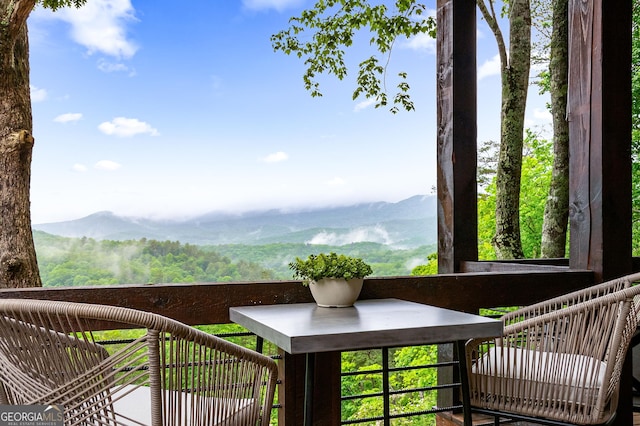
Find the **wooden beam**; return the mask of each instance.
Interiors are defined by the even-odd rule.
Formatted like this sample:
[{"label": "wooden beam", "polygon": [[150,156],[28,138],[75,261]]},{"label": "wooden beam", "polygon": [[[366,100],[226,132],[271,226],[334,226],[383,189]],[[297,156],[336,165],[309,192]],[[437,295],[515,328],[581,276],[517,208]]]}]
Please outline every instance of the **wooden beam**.
[{"label": "wooden beam", "polygon": [[438,211],[438,273],[453,273],[459,271],[460,262],[464,260],[477,260],[477,184],[476,180],[477,158],[477,124],[476,7],[475,2],[466,0],[438,0],[437,5],[437,183]]},{"label": "wooden beam", "polygon": [[631,26],[632,2],[628,0],[571,0],[569,11],[570,16],[569,43],[569,89],[568,116],[570,132],[570,264],[572,268],[593,270],[598,282],[629,273],[632,269],[631,250],[631,75]]},{"label": "wooden beam", "polygon": [[[276,281],[272,282],[258,282],[136,285],[10,289],[0,289],[0,298],[19,298],[68,301],[114,305],[154,312],[176,319],[190,325],[229,323],[229,307],[262,304],[299,303],[313,302],[309,289],[297,281]],[[396,298],[474,313],[481,308],[504,306],[528,305],[564,293],[586,287],[593,283],[593,274],[588,271],[546,270],[542,271],[510,271],[486,273],[445,274],[430,276],[378,277],[365,279],[360,299]]]},{"label": "wooden beam", "polygon": [[[632,0],[570,0],[568,117],[570,133],[570,267],[594,270],[596,283],[631,272],[633,267],[631,252],[632,233],[631,146],[631,30]],[[631,366],[628,358],[621,375],[618,413],[614,425],[619,426],[632,424]]]},{"label": "wooden beam", "polygon": [[279,376],[278,395],[278,403],[282,406],[278,411],[279,416],[278,425],[289,426],[296,425],[294,426],[303,425],[305,419],[302,415],[304,412],[304,401],[305,385],[304,381],[305,373],[305,358],[304,354],[293,355],[281,350],[278,351],[281,356],[278,367]]},{"label": "wooden beam", "polygon": [[522,273],[528,271],[532,271],[536,272],[543,271],[551,271],[555,270],[559,271],[568,270],[568,266],[562,266],[550,264],[546,265],[539,265],[531,263],[501,262],[492,262],[489,261],[485,262],[462,262],[462,272],[505,272],[509,271],[516,272],[518,271]]}]

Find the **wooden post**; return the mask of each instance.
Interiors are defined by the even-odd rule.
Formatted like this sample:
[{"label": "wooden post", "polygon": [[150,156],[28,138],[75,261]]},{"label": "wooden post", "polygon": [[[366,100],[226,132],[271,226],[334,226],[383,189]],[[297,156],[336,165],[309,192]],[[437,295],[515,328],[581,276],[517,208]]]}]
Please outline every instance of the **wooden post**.
[{"label": "wooden post", "polygon": [[304,397],[305,355],[291,355],[282,350],[278,350],[281,358],[278,364],[279,383],[278,390],[278,402],[281,406],[278,412],[278,425],[291,426],[298,426],[303,424],[304,402]]},{"label": "wooden post", "polygon": [[[282,406],[279,411],[278,424],[286,426],[300,426],[304,425],[305,385],[305,354],[291,355],[280,349],[281,359],[278,366],[280,383],[278,391],[278,401]],[[340,424],[341,418],[341,403],[340,399],[341,387],[341,359],[340,352],[324,352],[315,354],[315,373],[313,387],[313,393],[333,395],[327,399],[331,401],[330,406],[321,406],[313,403],[313,425],[320,426],[331,426]]]},{"label": "wooden post", "polygon": [[[631,247],[632,235],[631,122],[631,30],[632,0],[570,0],[568,117],[570,128],[570,268],[589,269],[593,271],[598,282],[630,273],[632,269]],[[631,380],[631,362],[627,359],[621,377],[619,405],[615,425],[629,425],[633,423],[633,410]]]},{"label": "wooden post", "polygon": [[478,253],[477,244],[477,110],[476,7],[475,2],[466,0],[438,0],[437,19],[437,185],[438,207],[438,273],[451,273],[459,271],[461,260],[477,260]]},{"label": "wooden post", "polygon": [[[458,273],[462,261],[478,260],[477,235],[477,109],[476,6],[474,1],[464,0],[437,0],[437,186],[438,208],[438,273]],[[438,383],[451,383],[457,378],[453,368],[439,368]],[[438,394],[438,407],[450,407],[454,400],[453,391],[440,390]],[[450,361],[453,357],[453,344],[438,345],[438,361]]]},{"label": "wooden post", "polygon": [[599,282],[631,272],[631,137],[631,26],[632,4],[631,0],[571,0],[569,11],[569,83],[568,116],[570,133],[570,268],[593,270]]}]

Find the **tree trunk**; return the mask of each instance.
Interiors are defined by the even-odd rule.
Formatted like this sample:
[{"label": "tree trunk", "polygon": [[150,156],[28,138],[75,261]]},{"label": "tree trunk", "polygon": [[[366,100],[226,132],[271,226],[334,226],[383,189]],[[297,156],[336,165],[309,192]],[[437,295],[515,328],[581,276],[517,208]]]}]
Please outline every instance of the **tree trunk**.
[{"label": "tree trunk", "polygon": [[509,14],[510,32],[509,55],[506,61],[502,61],[502,99],[501,138],[499,158],[496,179],[496,232],[493,242],[495,252],[498,259],[515,259],[523,257],[520,229],[519,213],[524,121],[529,79],[531,44],[531,16],[529,0],[512,0]]},{"label": "tree trunk", "polygon": [[568,0],[553,0],[553,6],[552,33],[550,47],[550,62],[549,66],[550,78],[551,108],[553,118],[554,140],[554,159],[551,183],[544,213],[541,248],[541,258],[556,258],[565,257],[568,220],[569,196],[569,127],[566,118],[568,78]]},{"label": "tree trunk", "polygon": [[30,98],[28,42],[26,20],[36,1],[2,0],[0,4],[0,13],[3,17],[0,21],[0,288],[31,287],[41,286],[31,227],[30,204],[30,171],[33,146],[31,104]]}]

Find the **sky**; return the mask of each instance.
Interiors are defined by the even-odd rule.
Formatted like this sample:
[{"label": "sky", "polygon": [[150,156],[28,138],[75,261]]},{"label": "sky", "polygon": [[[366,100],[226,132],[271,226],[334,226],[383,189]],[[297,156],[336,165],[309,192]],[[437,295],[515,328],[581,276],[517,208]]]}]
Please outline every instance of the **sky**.
[{"label": "sky", "polygon": [[[392,94],[399,71],[407,71],[416,111],[393,114],[364,98],[352,99],[357,63],[375,53],[363,35],[346,54],[351,73],[341,82],[332,76],[318,78],[323,97],[311,97],[303,85],[304,61],[273,50],[270,36],[288,27],[289,19],[314,4],[308,0],[191,0],[187,2],[164,0],[89,0],[82,9],[34,10],[29,19],[31,83],[35,143],[32,164],[31,203],[32,223],[37,224],[76,219],[105,210],[124,216],[160,219],[183,219],[215,211],[234,212],[269,209],[297,210],[378,201],[397,202],[415,195],[432,194],[436,183],[436,136],[435,41],[424,36],[397,42],[389,58],[386,83]],[[500,80],[495,40],[480,18],[478,26],[478,140],[499,139]],[[529,101],[527,126],[549,123],[542,98]]]}]

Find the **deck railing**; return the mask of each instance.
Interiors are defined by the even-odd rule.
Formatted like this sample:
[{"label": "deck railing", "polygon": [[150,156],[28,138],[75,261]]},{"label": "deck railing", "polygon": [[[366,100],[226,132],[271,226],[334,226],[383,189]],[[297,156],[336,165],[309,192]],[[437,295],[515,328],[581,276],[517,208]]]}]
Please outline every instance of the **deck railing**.
[{"label": "deck railing", "polygon": [[[0,289],[0,298],[28,298],[118,305],[162,314],[191,325],[224,324],[229,323],[229,307],[250,305],[313,302],[309,290],[296,281],[257,282],[133,285],[86,287],[19,289]],[[387,277],[366,279],[361,294],[362,299],[387,298],[396,298],[474,313],[483,308],[526,305],[557,295],[589,286],[593,283],[593,274],[588,271],[580,271],[559,267],[546,267],[538,269],[527,266],[526,271],[511,267],[506,272],[475,272],[419,277]],[[282,375],[278,392],[278,411],[279,425],[301,424],[301,419],[296,418],[296,405],[302,404],[300,390],[303,383],[295,383],[296,379]],[[439,392],[438,406],[451,406],[452,392]],[[454,369],[437,367],[444,383],[454,382],[454,377],[447,377]],[[109,323],[96,323],[94,329],[101,330],[113,328]],[[479,267],[471,265],[468,270]]]}]

